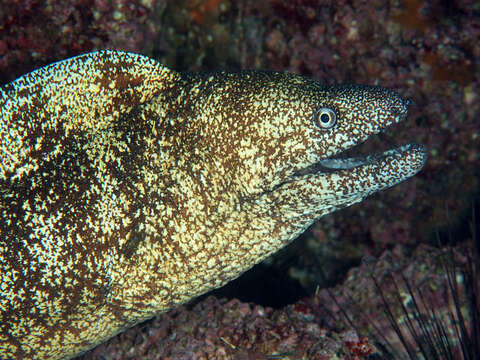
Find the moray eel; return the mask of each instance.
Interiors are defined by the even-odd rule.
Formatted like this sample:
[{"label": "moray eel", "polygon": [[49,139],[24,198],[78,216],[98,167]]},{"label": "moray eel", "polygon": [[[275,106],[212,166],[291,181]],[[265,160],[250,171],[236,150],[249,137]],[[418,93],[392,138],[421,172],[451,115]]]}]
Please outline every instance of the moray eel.
[{"label": "moray eel", "polygon": [[76,356],[131,326],[230,281],[291,241],[321,216],[358,202],[374,192],[394,185],[416,174],[425,163],[426,153],[421,144],[406,145],[374,155],[345,158],[341,153],[406,117],[408,103],[393,91],[373,86],[326,86],[298,75],[270,72],[223,72],[199,74],[175,72],[146,57],[125,52],[99,51],[60,61],[23,76],[0,89],[0,215],[0,359],[61,359]]}]

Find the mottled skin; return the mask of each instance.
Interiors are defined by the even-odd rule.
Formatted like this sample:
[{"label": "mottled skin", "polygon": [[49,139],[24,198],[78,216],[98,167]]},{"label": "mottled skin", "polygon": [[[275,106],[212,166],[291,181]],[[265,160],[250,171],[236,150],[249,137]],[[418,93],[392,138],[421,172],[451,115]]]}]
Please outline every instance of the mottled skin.
[{"label": "mottled skin", "polygon": [[[53,64],[22,77],[0,89],[0,265],[0,359],[27,358],[50,359],[69,358],[95,346],[128,327],[216,287],[221,286],[294,239],[319,217],[361,200],[372,193],[391,186],[417,173],[425,162],[425,152],[420,145],[410,145],[367,159],[347,168],[332,170],[314,164],[334,156],[405,117],[408,105],[396,93],[379,87],[340,86],[326,88],[316,82],[296,75],[260,72],[185,74],[172,71],[147,58],[132,54],[109,51],[89,54]],[[332,128],[322,128],[314,115],[322,106],[336,111],[337,121]]]}]

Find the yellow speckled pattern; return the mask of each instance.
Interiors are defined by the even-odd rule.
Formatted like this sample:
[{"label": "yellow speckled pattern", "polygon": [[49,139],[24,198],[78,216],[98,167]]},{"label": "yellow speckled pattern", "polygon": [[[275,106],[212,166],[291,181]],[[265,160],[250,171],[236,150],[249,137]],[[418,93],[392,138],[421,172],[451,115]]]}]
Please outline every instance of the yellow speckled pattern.
[{"label": "yellow speckled pattern", "polygon": [[[344,86],[328,87],[296,75],[266,72],[192,74],[175,72],[144,56],[114,51],[99,51],[52,64],[24,76],[0,88],[0,359],[61,359],[78,355],[129,327],[233,279],[298,236],[316,219],[337,209],[358,202],[370,194],[393,185],[419,172],[426,159],[425,150],[419,145],[408,145],[334,169],[325,161],[406,117],[407,105],[394,91],[368,86]],[[334,127],[322,129],[315,117],[317,109],[327,107],[338,117]]]}]

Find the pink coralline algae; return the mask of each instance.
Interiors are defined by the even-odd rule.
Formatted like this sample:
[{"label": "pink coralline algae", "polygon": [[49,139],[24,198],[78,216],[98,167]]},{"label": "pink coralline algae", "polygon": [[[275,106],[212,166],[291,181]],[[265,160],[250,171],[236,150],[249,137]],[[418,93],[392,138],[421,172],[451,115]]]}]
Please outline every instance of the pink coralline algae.
[{"label": "pink coralline algae", "polygon": [[[367,153],[408,139],[425,145],[430,153],[425,169],[417,177],[356,206],[323,218],[299,240],[267,262],[271,267],[296,279],[306,290],[313,292],[319,283],[324,284],[319,274],[326,273],[327,283],[340,282],[351,277],[358,279],[355,295],[370,316],[377,302],[366,294],[373,287],[360,273],[367,270],[363,267],[357,268],[363,258],[376,258],[388,251],[398,254],[405,269],[417,262],[410,257],[420,242],[434,244],[434,232],[448,228],[462,228],[473,198],[478,197],[480,169],[480,78],[479,74],[480,42],[480,5],[474,1],[395,0],[383,1],[280,0],[258,1],[207,0],[119,1],[90,0],[72,1],[36,0],[4,0],[0,10],[0,83],[5,83],[22,74],[51,62],[96,49],[112,48],[144,53],[177,70],[264,69],[296,72],[330,83],[352,83],[375,84],[393,88],[412,101],[407,123],[390,132],[361,146],[358,152]],[[326,359],[340,350],[345,356],[355,356],[341,336],[328,328],[312,309],[313,299],[299,313],[292,307],[276,310],[210,298],[190,311],[183,306],[126,333],[90,353],[88,358],[117,359],[133,358],[140,353],[151,358],[237,358],[295,358]],[[409,278],[422,277],[411,269],[407,274]],[[295,328],[286,319],[290,316],[298,320]],[[364,344],[358,333],[357,344]],[[236,316],[235,326],[228,323]],[[348,280],[342,287],[353,286]]]},{"label": "pink coralline algae", "polygon": [[373,345],[369,343],[367,337],[359,337],[353,329],[342,332],[337,332],[322,326],[322,313],[314,300],[308,299],[296,305],[292,305],[282,310],[277,310],[234,300],[227,301],[209,297],[191,308],[182,307],[164,314],[145,324],[122,334],[84,356],[82,360],[109,359],[130,359],[134,358],[151,359],[259,359],[331,359],[335,358],[356,359],[363,359],[374,351]]},{"label": "pink coralline algae", "polygon": [[5,83],[24,73],[49,63],[96,49],[114,49],[136,51],[141,50],[151,52],[158,34],[158,27],[155,23],[155,19],[159,17],[164,7],[152,1],[117,1],[113,2],[101,0],[62,1],[48,0],[4,0],[0,12],[0,83]]}]

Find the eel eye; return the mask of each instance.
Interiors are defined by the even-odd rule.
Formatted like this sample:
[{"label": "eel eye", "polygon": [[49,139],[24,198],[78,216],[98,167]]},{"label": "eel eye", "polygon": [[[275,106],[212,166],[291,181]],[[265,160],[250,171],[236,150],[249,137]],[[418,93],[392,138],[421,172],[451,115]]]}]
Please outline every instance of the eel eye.
[{"label": "eel eye", "polygon": [[333,127],[336,123],[336,114],[334,110],[330,108],[321,108],[315,112],[314,117],[314,121],[316,125],[320,128],[325,129],[329,129]]}]

